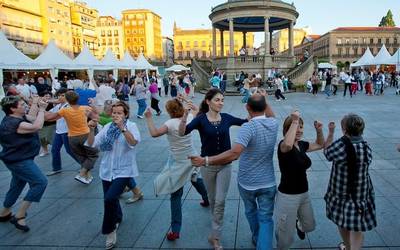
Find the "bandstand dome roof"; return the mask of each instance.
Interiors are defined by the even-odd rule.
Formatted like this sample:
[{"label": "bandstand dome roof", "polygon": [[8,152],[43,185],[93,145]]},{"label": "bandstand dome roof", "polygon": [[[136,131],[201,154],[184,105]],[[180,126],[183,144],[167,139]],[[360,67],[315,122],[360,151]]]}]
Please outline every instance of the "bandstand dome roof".
[{"label": "bandstand dome roof", "polygon": [[291,22],[296,23],[296,20],[299,15],[294,5],[278,0],[228,0],[228,1],[213,8],[209,17],[216,29],[229,30],[229,19],[233,18],[234,27],[234,31],[242,31],[255,32],[264,31],[264,23],[265,17],[269,17],[269,27],[271,31],[289,28]]}]

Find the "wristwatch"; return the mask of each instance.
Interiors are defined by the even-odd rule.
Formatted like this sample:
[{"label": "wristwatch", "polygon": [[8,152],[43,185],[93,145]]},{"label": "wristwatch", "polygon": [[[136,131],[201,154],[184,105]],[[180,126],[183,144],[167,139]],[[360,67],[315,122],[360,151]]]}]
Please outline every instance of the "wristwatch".
[{"label": "wristwatch", "polygon": [[124,128],[120,131],[123,133],[127,132],[127,130],[128,129]]}]

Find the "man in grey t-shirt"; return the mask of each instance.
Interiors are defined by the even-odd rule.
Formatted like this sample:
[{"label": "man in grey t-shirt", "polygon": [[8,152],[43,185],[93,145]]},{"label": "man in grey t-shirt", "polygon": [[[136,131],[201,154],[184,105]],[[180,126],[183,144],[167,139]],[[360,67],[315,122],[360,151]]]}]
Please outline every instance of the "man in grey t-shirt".
[{"label": "man in grey t-shirt", "polygon": [[240,128],[236,141],[232,149],[218,155],[210,157],[201,157],[195,156],[191,158],[193,165],[198,166],[209,166],[226,164],[239,158],[238,186],[240,194],[245,206],[245,211],[252,233],[252,240],[258,249],[272,249],[273,225],[273,219],[272,219],[276,189],[273,161],[273,153],[277,138],[278,125],[273,112],[267,103],[265,98],[266,94],[262,89],[259,93],[252,95],[249,99],[246,106],[251,119]]}]

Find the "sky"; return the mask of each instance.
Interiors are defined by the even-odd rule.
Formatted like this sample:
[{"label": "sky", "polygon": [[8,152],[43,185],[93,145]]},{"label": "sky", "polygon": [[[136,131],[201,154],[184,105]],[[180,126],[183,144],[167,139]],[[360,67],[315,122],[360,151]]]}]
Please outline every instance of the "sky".
[{"label": "sky", "polygon": [[[294,3],[300,15],[294,28],[310,27],[313,34],[323,34],[338,27],[347,26],[377,26],[384,15],[391,9],[393,14],[396,25],[400,27],[400,0],[314,0],[285,0],[285,2]],[[225,0],[125,0],[84,0],[90,6],[98,9],[100,15],[109,15],[121,19],[121,10],[141,8],[149,9],[162,16],[162,35],[172,37],[174,20],[178,26],[184,29],[211,28],[211,22],[208,17],[211,12],[212,7],[227,1]],[[264,34],[256,33],[256,46],[260,45]]]}]

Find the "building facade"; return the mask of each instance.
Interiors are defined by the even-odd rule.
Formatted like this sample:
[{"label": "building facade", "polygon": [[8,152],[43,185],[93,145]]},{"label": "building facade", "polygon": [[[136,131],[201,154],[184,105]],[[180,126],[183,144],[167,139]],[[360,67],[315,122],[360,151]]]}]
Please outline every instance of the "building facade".
[{"label": "building facade", "polygon": [[[212,58],[212,29],[202,29],[186,30],[178,28],[175,23],[174,28],[173,36],[174,44],[175,62],[182,64],[190,64],[192,58]],[[230,46],[229,41],[229,31],[225,31],[222,36],[221,33],[217,35],[216,48],[219,55],[229,55]],[[243,46],[243,32],[234,32],[234,54],[239,56],[239,51]],[[246,37],[247,45],[246,43],[247,50],[253,53],[254,39],[254,33],[246,33]],[[224,37],[222,46],[221,41],[221,37]],[[221,52],[221,46],[223,49]]]},{"label": "building facade", "polygon": [[[272,39],[272,48],[274,48],[275,52],[280,53],[288,50],[289,48],[289,34],[288,29],[284,29],[278,31],[273,34]],[[294,42],[294,46],[301,44],[303,40],[307,35],[311,34],[311,30],[308,26],[304,28],[298,29],[294,29],[294,39],[293,37]]]},{"label": "building facade", "polygon": [[162,37],[163,56],[163,61],[167,64],[165,65],[170,65],[174,63],[174,40],[168,37]]},{"label": "building facade", "polygon": [[110,48],[117,58],[118,59],[122,59],[124,54],[124,44],[123,33],[122,22],[110,16],[100,16],[97,22],[96,32],[99,44],[98,55],[97,53],[98,58],[103,58],[105,55],[108,48]]},{"label": "building facade", "polygon": [[17,48],[27,55],[33,57],[41,53],[43,49],[42,15],[39,1],[23,0],[0,0],[0,29],[13,44]]},{"label": "building facade", "polygon": [[73,46],[71,26],[70,6],[68,0],[40,0],[41,11],[42,15],[42,29],[43,43],[46,44],[51,40],[54,40],[57,46],[66,54],[73,57]]},{"label": "building facade", "polygon": [[297,62],[298,61],[304,60],[304,54],[306,50],[307,50],[310,55],[313,51],[313,42],[317,40],[322,36],[313,34],[314,35],[308,35],[302,39],[304,40],[299,45],[295,46],[294,51]]},{"label": "building facade", "polygon": [[125,49],[131,53],[135,57],[142,53],[147,57],[153,60],[161,60],[163,55],[162,48],[161,23],[161,17],[155,13],[149,10],[145,9],[134,9],[130,10],[126,10],[122,12],[122,23],[124,35],[124,43]]},{"label": "building facade", "polygon": [[369,47],[374,56],[377,54],[384,43],[390,54],[394,54],[400,46],[400,28],[394,27],[340,27],[323,35],[318,39],[313,42],[312,53],[321,61],[326,61],[339,66],[341,64],[347,66],[356,61],[364,54],[365,50]]},{"label": "building facade", "polygon": [[85,2],[77,1],[71,1],[70,4],[71,26],[72,31],[73,51],[75,56],[79,54],[82,50],[84,44],[89,48],[92,53],[96,56],[98,52],[99,43],[96,32],[96,27],[98,16],[98,11],[95,9],[88,6]]}]

